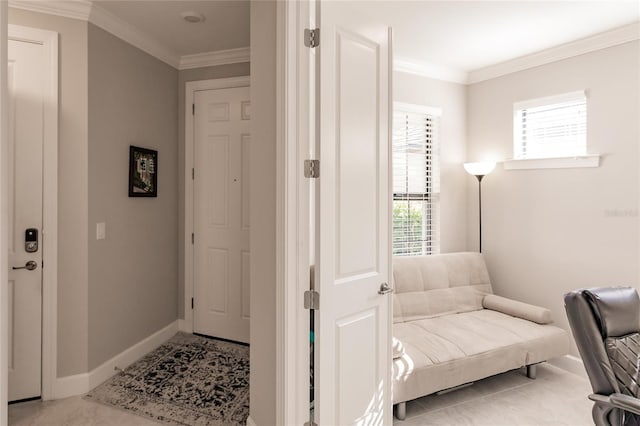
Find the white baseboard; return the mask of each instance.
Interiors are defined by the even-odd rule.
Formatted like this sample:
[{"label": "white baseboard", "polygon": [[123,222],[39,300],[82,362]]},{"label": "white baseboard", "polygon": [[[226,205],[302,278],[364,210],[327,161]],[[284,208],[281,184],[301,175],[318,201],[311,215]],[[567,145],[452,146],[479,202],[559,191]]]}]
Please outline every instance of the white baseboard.
[{"label": "white baseboard", "polygon": [[248,416],[246,423],[247,426],[257,426],[257,425],[253,419],[252,420],[251,416]]},{"label": "white baseboard", "polygon": [[571,355],[565,355],[565,356],[554,358],[548,361],[550,364],[567,371],[585,378],[588,378],[582,360],[578,357]]},{"label": "white baseboard", "polygon": [[188,333],[193,333],[192,323],[184,319],[179,319],[178,321],[178,325],[179,331],[185,332]]},{"label": "white baseboard", "polygon": [[144,339],[87,373],[57,378],[54,385],[53,398],[58,399],[84,394],[88,392],[116,374],[115,366],[123,370],[134,362],[155,349],[168,340],[179,331],[179,320],[176,320],[167,326]]},{"label": "white baseboard", "polygon": [[54,380],[53,387],[53,391],[50,399],[61,399],[86,393],[89,389],[89,373],[85,373],[76,375],[61,377]]}]

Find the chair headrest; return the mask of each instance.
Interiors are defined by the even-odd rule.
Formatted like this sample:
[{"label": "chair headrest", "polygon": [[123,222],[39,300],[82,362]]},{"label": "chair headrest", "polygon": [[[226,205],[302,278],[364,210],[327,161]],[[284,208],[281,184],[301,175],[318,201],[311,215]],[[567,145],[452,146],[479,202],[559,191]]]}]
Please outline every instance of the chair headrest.
[{"label": "chair headrest", "polygon": [[603,338],[612,337],[620,337],[633,333],[640,332],[640,299],[637,292],[634,288],[626,287],[607,287],[603,288],[595,288],[584,290],[584,295],[592,309]]}]

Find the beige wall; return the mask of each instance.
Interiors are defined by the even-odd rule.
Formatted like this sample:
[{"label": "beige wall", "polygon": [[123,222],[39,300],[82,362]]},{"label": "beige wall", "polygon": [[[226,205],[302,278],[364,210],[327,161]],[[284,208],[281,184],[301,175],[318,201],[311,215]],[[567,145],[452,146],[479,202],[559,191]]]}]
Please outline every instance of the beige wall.
[{"label": "beige wall", "polygon": [[178,275],[179,279],[178,294],[178,314],[179,318],[184,319],[184,295],[185,291],[184,274],[184,233],[185,195],[184,191],[185,185],[184,179],[185,149],[185,86],[187,82],[194,81],[225,78],[243,76],[249,75],[249,63],[242,63],[183,70],[178,72],[178,160],[178,237],[179,241],[178,262]]},{"label": "beige wall", "polygon": [[441,108],[442,112],[439,135],[441,176],[440,216],[441,222],[440,233],[441,245],[440,249],[441,253],[465,251],[467,242],[467,204],[466,183],[469,177],[464,170],[462,166],[466,158],[466,86],[396,71],[394,72],[393,91],[394,101],[419,105]]},{"label": "beige wall", "polygon": [[[505,171],[500,165],[483,182],[483,246],[495,290],[499,294],[551,308],[555,322],[567,329],[562,297],[565,292],[582,287],[618,285],[639,285],[639,221],[638,214],[639,188],[639,150],[640,43],[636,41],[471,85],[468,94],[469,159],[479,159],[486,156],[501,159],[512,158],[512,108],[515,101],[585,89],[588,101],[588,152],[603,154],[599,168]],[[469,247],[477,247],[477,189],[477,184],[471,180],[468,184],[468,209]]]},{"label": "beige wall", "polygon": [[[90,23],[88,32],[89,166],[89,370],[93,368],[166,326],[177,319],[178,269],[177,199],[178,141],[177,119],[178,115],[177,70]],[[129,198],[128,191],[129,145],[158,150],[158,198]],[[106,240],[95,240],[96,222],[106,222]]]},{"label": "beige wall", "polygon": [[276,197],[276,1],[251,1],[251,87],[252,109],[251,175],[250,216],[251,226],[250,237],[251,255],[250,270],[251,282],[250,361],[251,365],[250,378],[250,415],[257,425],[276,425],[276,298],[276,267],[275,263],[276,229],[275,201]]},{"label": "beige wall", "polygon": [[87,122],[88,106],[87,83],[87,22],[13,9],[9,9],[9,23],[59,32],[59,138],[58,255],[58,336],[57,373],[59,377],[86,372],[88,367],[88,218],[88,182],[87,143],[88,127]]}]

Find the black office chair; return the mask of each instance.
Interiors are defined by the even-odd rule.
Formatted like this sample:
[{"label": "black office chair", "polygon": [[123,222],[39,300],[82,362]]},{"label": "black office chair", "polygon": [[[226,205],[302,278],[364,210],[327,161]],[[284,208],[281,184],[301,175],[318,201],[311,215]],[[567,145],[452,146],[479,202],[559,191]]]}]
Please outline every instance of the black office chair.
[{"label": "black office chair", "polygon": [[565,307],[572,332],[594,392],[589,397],[594,403],[592,414],[595,426],[640,426],[640,420],[640,330],[640,299],[635,289],[626,287],[613,287],[578,290],[564,295]]}]

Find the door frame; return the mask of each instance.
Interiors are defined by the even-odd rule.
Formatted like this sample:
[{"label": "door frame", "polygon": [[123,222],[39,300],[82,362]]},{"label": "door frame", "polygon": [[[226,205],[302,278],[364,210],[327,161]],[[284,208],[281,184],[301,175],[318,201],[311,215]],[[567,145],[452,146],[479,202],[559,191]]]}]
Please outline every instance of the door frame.
[{"label": "door frame", "polygon": [[[8,48],[8,2],[0,1],[0,283],[8,283],[8,242],[5,237],[8,233],[8,190],[7,186],[8,178],[8,104],[7,100]],[[8,285],[0,285],[0,424],[8,424],[8,349]]]},{"label": "door frame", "polygon": [[194,183],[192,172],[194,165],[195,140],[193,107],[195,100],[195,93],[199,91],[244,87],[250,87],[250,76],[235,77],[185,82],[185,152],[184,175],[184,192],[185,196],[184,203],[184,282],[184,319],[180,327],[182,331],[193,333],[193,311],[191,307],[191,300],[194,294],[194,247],[191,236],[194,231]]},{"label": "door frame", "polygon": [[310,269],[310,201],[309,180],[304,177],[303,161],[311,158],[310,124],[311,101],[311,60],[312,50],[304,45],[304,28],[315,28],[314,16],[315,0],[297,1],[281,1],[276,4],[276,216],[276,424],[306,424],[309,420],[309,311],[304,308],[304,292],[309,289],[311,276]]},{"label": "door frame", "polygon": [[[51,31],[16,25],[8,25],[7,40],[12,40],[40,44],[44,47],[47,76],[44,83],[43,138],[43,223],[41,232],[42,236],[43,264],[46,259],[46,266],[42,271],[42,362],[41,395],[44,401],[55,397],[55,384],[57,377],[57,295],[58,241],[58,83],[58,33]],[[7,382],[7,366],[3,364],[3,384]],[[8,139],[3,142],[3,151],[8,145]],[[8,330],[2,330],[4,335],[8,337]],[[3,250],[3,259],[6,263],[6,254]],[[5,189],[2,196],[6,199],[7,193]]]}]

